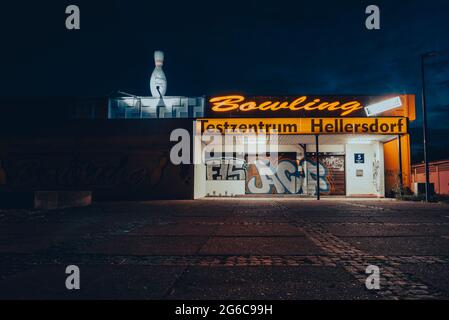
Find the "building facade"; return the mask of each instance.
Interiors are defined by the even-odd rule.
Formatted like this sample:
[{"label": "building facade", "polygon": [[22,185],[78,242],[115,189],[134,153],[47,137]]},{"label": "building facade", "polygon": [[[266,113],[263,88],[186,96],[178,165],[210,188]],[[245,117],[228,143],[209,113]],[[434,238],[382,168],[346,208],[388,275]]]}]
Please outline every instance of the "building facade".
[{"label": "building facade", "polygon": [[[429,163],[429,173],[430,183],[433,184],[433,189],[436,194],[443,195],[449,195],[449,160],[442,160],[440,161],[434,161]],[[417,193],[418,184],[425,184],[425,164],[416,164],[412,166],[412,188],[415,193]]]},{"label": "building facade", "polygon": [[[11,117],[1,119],[0,134],[0,192],[14,193],[51,190],[79,190],[92,191],[94,200],[190,199],[211,196],[291,195],[296,196],[344,196],[383,197],[392,195],[398,188],[411,186],[410,144],[408,124],[415,119],[414,95],[362,96],[330,96],[248,97],[233,95],[217,97],[154,97],[120,96],[107,99],[62,99],[50,102],[26,101],[18,107],[16,102],[6,102],[10,110],[15,110]],[[170,153],[178,141],[172,141],[171,134],[175,129],[182,129],[190,135],[191,162],[178,165],[172,163]],[[232,144],[225,139],[207,140],[210,135],[231,138]],[[266,153],[268,147],[277,149]],[[207,152],[212,146],[215,153]]]},{"label": "building facade", "polygon": [[[214,196],[236,196],[267,194],[274,195],[323,196],[385,197],[411,185],[410,142],[407,124],[415,119],[414,95],[384,96],[313,96],[267,97],[246,97],[238,95],[218,97],[208,97],[206,102],[205,117],[195,120],[195,134],[200,135],[226,135],[228,139],[196,143],[195,156],[204,160],[195,163],[195,197]],[[265,151],[274,147],[275,153]],[[212,155],[207,154],[212,149]]]}]

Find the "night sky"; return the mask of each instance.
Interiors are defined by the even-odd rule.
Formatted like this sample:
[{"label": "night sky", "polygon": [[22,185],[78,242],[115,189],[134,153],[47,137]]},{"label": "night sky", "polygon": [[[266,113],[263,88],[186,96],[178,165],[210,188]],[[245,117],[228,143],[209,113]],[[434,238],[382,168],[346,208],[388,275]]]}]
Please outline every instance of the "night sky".
[{"label": "night sky", "polygon": [[[449,158],[449,116],[449,0],[331,1],[255,1],[173,1],[167,0],[147,1],[19,1],[2,4],[0,23],[2,42],[0,57],[1,75],[0,97],[50,97],[57,96],[98,97],[105,96],[119,89],[139,95],[149,95],[149,79],[154,66],[153,51],[159,49],[165,52],[165,71],[168,81],[167,95],[201,96],[228,93],[243,93],[249,95],[366,94],[415,93],[417,97],[418,120],[412,124],[414,162],[420,159],[421,124],[421,99],[420,54],[429,51],[438,51],[439,55],[428,60],[427,68],[429,121],[431,138],[431,155],[433,159]],[[70,4],[78,4],[81,11],[81,31],[70,31],[65,28],[65,7]],[[365,8],[370,4],[379,5],[381,12],[381,30],[370,31],[365,28]]]}]

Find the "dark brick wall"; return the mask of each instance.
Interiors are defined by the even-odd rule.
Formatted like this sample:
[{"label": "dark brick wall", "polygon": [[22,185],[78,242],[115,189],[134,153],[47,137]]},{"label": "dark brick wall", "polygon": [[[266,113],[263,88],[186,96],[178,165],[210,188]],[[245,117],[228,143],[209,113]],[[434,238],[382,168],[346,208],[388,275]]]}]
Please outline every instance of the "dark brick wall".
[{"label": "dark brick wall", "polygon": [[184,128],[192,132],[192,119],[166,119],[164,120],[81,120],[42,122],[25,121],[20,123],[4,123],[0,129],[0,158],[5,177],[0,185],[0,191],[84,190],[93,192],[93,200],[138,200],[161,199],[189,199],[193,197],[193,166],[188,165],[176,166],[172,165],[169,158],[170,149],[176,142],[170,142],[170,132],[176,128]]}]

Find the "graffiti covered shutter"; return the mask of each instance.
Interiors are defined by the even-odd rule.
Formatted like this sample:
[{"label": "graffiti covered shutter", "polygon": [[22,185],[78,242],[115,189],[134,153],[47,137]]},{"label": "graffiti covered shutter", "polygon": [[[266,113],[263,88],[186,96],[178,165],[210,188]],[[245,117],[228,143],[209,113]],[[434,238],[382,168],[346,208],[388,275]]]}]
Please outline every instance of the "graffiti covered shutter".
[{"label": "graffiti covered shutter", "polygon": [[327,155],[321,157],[320,161],[326,169],[328,171],[326,177],[327,181],[329,185],[329,190],[326,194],[333,195],[346,195],[345,184],[345,156],[339,155]]},{"label": "graffiti covered shutter", "polygon": [[296,153],[284,152],[286,153],[280,153],[278,157],[260,157],[253,161],[249,162],[247,171],[246,192],[248,194],[300,194],[301,192],[302,182],[296,158]]}]

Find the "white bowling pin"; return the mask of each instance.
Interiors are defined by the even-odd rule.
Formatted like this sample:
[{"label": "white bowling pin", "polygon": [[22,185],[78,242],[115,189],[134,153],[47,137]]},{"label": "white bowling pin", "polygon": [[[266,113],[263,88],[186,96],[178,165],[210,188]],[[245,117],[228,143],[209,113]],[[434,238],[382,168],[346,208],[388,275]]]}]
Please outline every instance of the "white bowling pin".
[{"label": "white bowling pin", "polygon": [[160,97],[165,95],[167,88],[167,82],[165,74],[162,68],[164,59],[164,53],[161,51],[155,51],[154,54],[155,64],[155,68],[152,73],[150,81],[150,85],[151,93],[153,97]]}]

